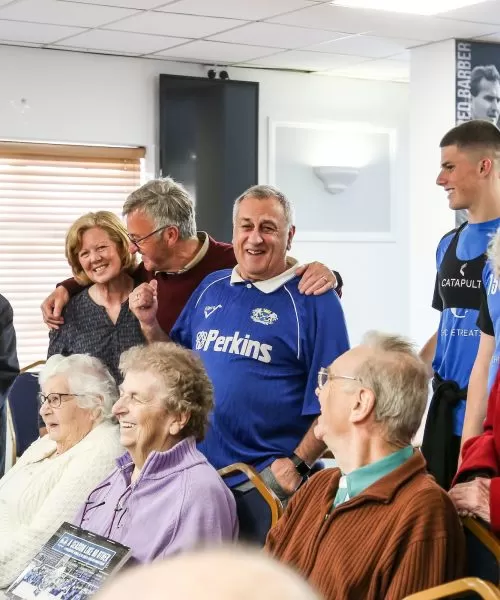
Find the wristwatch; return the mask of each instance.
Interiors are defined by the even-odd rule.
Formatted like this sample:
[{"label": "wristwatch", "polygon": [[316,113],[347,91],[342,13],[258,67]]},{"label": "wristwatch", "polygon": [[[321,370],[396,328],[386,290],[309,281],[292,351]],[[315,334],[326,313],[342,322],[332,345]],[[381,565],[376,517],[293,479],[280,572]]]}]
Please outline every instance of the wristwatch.
[{"label": "wristwatch", "polygon": [[311,470],[310,466],[307,463],[294,453],[289,457],[293,463],[298,474],[303,478],[307,477]]}]

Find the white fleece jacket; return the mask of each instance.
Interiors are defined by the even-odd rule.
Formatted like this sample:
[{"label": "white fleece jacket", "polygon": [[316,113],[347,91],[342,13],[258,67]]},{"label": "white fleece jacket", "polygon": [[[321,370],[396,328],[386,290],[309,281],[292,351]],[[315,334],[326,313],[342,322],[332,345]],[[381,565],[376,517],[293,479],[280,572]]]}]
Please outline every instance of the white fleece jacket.
[{"label": "white fleece jacket", "polygon": [[53,458],[49,458],[56,451],[56,445],[47,435],[33,443],[16,463],[0,480],[0,588],[8,586],[64,521],[71,521],[91,490],[110,473],[115,466],[115,459],[124,452],[119,443],[118,426],[106,421],[96,426],[87,436],[66,452]]}]

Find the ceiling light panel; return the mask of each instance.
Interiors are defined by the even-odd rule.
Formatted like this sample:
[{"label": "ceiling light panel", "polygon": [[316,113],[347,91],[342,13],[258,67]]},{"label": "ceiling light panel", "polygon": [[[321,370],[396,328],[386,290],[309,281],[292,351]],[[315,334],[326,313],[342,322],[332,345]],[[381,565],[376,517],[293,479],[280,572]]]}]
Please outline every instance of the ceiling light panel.
[{"label": "ceiling light panel", "polygon": [[434,15],[481,3],[486,0],[386,0],[334,0],[331,4],[335,6],[341,6],[353,8],[369,9],[420,15]]}]

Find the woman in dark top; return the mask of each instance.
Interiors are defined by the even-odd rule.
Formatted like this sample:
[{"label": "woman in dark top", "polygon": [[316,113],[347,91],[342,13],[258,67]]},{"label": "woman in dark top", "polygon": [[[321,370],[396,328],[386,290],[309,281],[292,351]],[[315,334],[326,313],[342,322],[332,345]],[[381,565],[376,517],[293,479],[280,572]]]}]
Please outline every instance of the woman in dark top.
[{"label": "woman in dark top", "polygon": [[65,254],[76,280],[81,284],[89,286],[72,298],[63,311],[64,323],[59,329],[50,331],[48,355],[61,354],[87,353],[102,360],[110,370],[115,379],[120,382],[121,378],[118,368],[119,358],[122,352],[133,346],[145,343],[138,321],[129,309],[128,298],[134,286],[133,273],[135,269],[135,261],[128,249],[129,243],[125,227],[114,213],[105,210],[94,213],[89,213],[77,219],[70,228],[66,237]]}]

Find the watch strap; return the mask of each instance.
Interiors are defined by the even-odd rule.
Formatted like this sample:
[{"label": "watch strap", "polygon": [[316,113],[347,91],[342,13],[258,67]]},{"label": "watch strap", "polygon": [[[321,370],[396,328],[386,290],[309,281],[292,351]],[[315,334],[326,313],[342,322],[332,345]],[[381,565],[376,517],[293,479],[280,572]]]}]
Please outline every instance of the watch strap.
[{"label": "watch strap", "polygon": [[310,466],[302,459],[294,453],[289,457],[293,463],[298,474],[302,477],[308,476],[311,470]]}]

